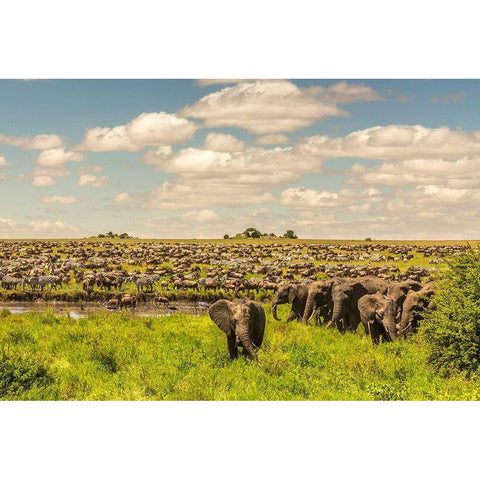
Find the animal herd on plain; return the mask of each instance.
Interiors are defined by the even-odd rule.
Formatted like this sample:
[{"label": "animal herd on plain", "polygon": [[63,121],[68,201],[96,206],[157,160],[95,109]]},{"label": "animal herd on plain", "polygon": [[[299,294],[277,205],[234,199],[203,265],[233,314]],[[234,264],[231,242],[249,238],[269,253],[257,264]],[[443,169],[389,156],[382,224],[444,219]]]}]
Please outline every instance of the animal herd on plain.
[{"label": "animal herd on plain", "polygon": [[[466,245],[429,245],[363,243],[357,244],[322,243],[304,244],[268,243],[264,244],[232,243],[141,242],[137,243],[98,241],[4,241],[0,244],[0,277],[3,299],[18,299],[61,298],[67,288],[74,288],[82,301],[102,301],[108,309],[135,308],[140,301],[150,302],[157,307],[177,310],[170,300],[194,299],[201,309],[209,308],[210,317],[227,336],[230,355],[236,357],[239,345],[251,357],[261,345],[265,328],[265,316],[262,304],[271,299],[273,316],[278,320],[278,304],[292,304],[287,320],[336,327],[340,332],[356,331],[361,322],[374,343],[394,340],[416,330],[424,312],[433,308],[434,283],[430,281],[437,268],[448,257],[465,251]],[[416,255],[428,258],[428,266],[412,265],[408,262]],[[126,292],[121,290],[128,284],[135,286]]]}]

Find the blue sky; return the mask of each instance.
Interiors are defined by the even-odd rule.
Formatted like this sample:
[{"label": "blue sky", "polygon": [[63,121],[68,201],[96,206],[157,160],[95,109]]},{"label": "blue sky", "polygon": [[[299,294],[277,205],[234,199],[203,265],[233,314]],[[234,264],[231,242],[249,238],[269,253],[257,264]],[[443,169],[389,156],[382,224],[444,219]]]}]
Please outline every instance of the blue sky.
[{"label": "blue sky", "polygon": [[473,80],[250,80],[201,82],[192,80],[0,80],[0,237],[78,237],[112,230],[152,238],[213,238],[251,226],[281,234],[289,227],[305,238],[479,238],[478,219],[480,196],[480,137],[477,113],[480,109],[480,82]]}]

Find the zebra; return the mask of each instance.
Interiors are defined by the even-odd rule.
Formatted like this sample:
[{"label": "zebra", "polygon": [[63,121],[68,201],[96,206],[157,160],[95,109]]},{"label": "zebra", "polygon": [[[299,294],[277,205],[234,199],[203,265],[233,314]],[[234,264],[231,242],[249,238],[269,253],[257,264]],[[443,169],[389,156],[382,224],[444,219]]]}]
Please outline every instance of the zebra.
[{"label": "zebra", "polygon": [[160,277],[157,275],[139,274],[141,275],[134,275],[127,277],[126,282],[134,282],[137,287],[137,291],[144,291],[144,287],[147,292],[153,292],[153,288],[155,283]]},{"label": "zebra", "polygon": [[10,289],[13,287],[15,291],[16,289],[18,284],[22,283],[22,278],[17,277],[10,275],[6,274],[8,275],[3,276],[1,280],[2,287],[6,289]]},{"label": "zebra", "polygon": [[38,286],[42,292],[47,285],[50,285],[50,288],[56,290],[57,284],[59,282],[59,278],[54,275],[38,275],[36,276],[30,277],[29,285],[30,284],[33,291]]}]

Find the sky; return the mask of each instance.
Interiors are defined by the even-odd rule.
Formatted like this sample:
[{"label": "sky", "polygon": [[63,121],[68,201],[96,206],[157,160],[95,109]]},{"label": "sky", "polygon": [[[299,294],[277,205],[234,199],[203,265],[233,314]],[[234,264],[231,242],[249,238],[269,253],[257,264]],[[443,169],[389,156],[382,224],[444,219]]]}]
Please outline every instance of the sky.
[{"label": "sky", "polygon": [[253,227],[267,233],[281,234],[292,228],[300,238],[345,239],[480,239],[480,81],[470,80],[232,80],[0,80],[0,238],[77,238],[111,231],[146,238],[217,238]]}]

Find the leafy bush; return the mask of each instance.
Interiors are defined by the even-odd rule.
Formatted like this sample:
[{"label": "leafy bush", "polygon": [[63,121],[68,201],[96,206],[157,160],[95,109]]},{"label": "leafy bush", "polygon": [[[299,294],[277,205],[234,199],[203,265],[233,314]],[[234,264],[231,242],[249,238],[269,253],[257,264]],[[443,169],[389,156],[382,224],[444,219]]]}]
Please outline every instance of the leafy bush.
[{"label": "leafy bush", "polygon": [[427,315],[421,326],[421,334],[427,346],[428,352],[428,360],[441,375],[447,376],[454,372],[464,372],[469,376],[480,368],[480,250],[477,246],[475,250],[471,248],[464,254],[454,257],[441,277],[434,300],[437,308]]},{"label": "leafy bush", "polygon": [[51,379],[45,367],[25,358],[11,358],[5,357],[0,360],[0,397],[13,396],[20,394],[30,389],[35,386],[41,386],[50,383]]}]

